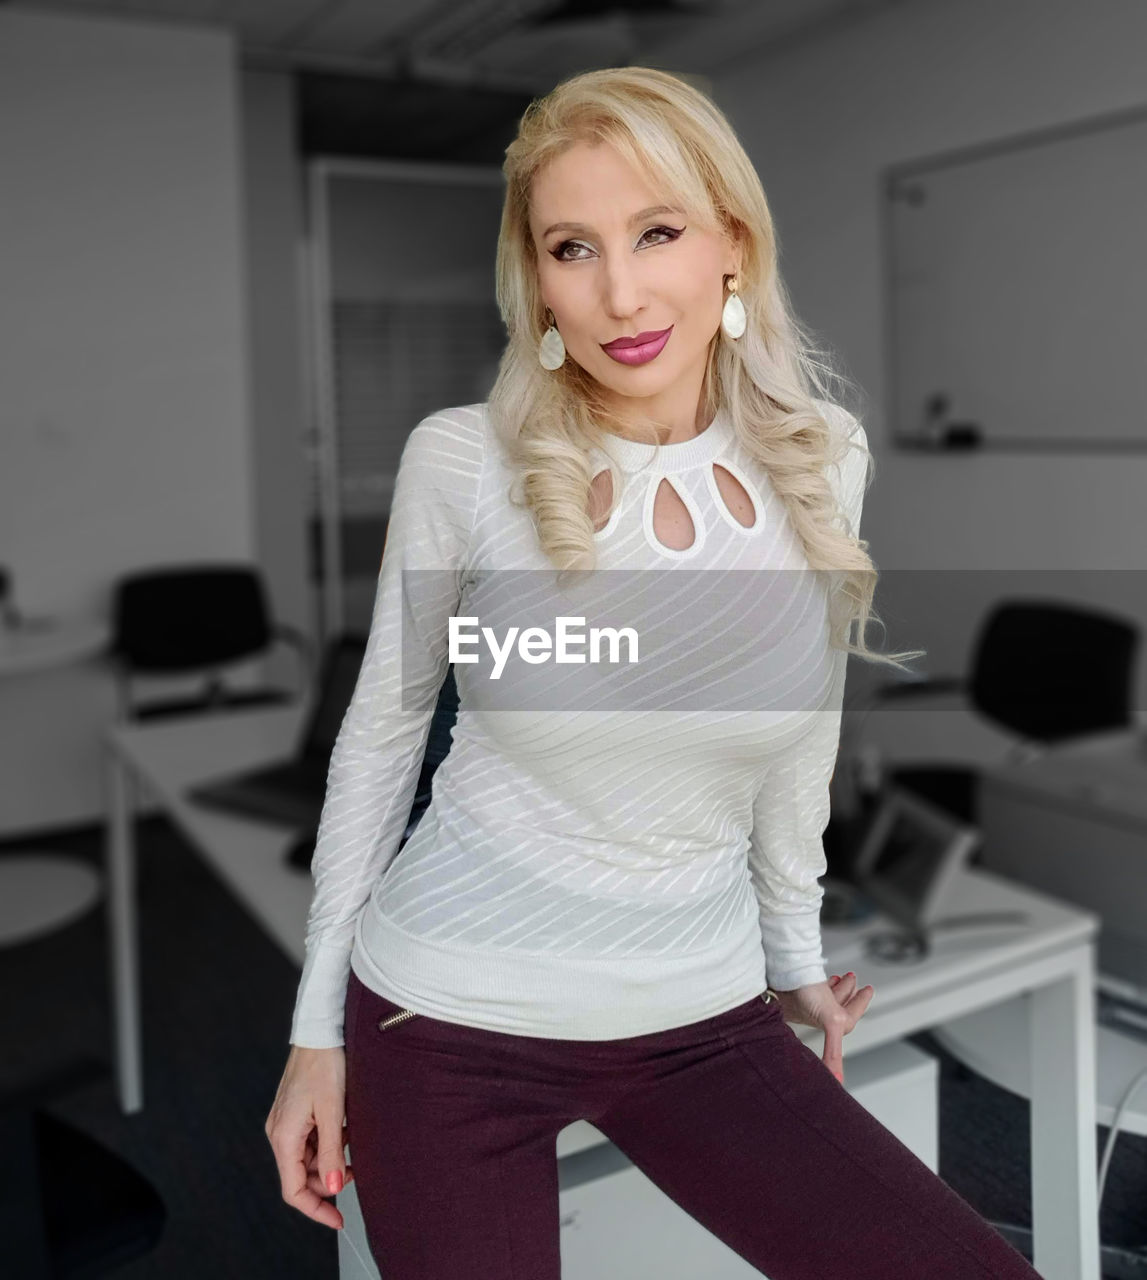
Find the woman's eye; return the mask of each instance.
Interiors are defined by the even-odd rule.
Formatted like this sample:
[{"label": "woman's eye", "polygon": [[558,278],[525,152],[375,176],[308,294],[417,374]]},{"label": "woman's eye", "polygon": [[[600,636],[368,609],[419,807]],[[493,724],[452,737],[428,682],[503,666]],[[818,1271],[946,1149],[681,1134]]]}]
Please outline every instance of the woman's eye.
[{"label": "woman's eye", "polygon": [[565,252],[568,248],[573,248],[584,247],[572,241],[565,241],[556,248],[550,251],[555,258],[560,261],[569,261],[574,259],[567,258]]},{"label": "woman's eye", "polygon": [[[656,240],[650,243],[659,244],[668,243],[682,235],[684,228],[679,230],[663,226],[647,229],[641,238],[643,240],[651,234],[658,234],[668,238]],[[572,257],[566,256],[566,249],[587,248],[582,242],[570,240],[564,242],[550,252],[558,261],[574,261],[583,260],[581,256]]]},{"label": "woman's eye", "polygon": [[662,234],[669,238],[666,240],[658,241],[658,243],[668,243],[680,236],[681,231],[667,227],[650,228],[650,232]]}]

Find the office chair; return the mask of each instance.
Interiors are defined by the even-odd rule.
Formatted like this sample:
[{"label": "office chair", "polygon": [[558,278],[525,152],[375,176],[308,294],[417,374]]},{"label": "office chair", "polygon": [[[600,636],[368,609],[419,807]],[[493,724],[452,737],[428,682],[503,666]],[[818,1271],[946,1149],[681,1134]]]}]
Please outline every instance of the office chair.
[{"label": "office chair", "polygon": [[[880,687],[873,703],[877,706],[955,691],[966,693],[970,706],[993,724],[1017,735],[1024,743],[1041,748],[1076,737],[1128,727],[1132,722],[1132,689],[1140,632],[1136,623],[1093,608],[1053,601],[1013,600],[997,604],[986,617],[975,640],[970,674],[966,677],[938,677]],[[979,824],[979,770],[973,766],[935,762],[916,762],[886,767],[886,780],[916,793],[968,823]]]},{"label": "office chair", "polygon": [[[120,719],[146,721],[192,713],[289,703],[301,697],[314,677],[314,648],[299,629],[272,621],[259,571],[250,566],[230,564],[167,567],[132,573],[113,584],[111,657],[116,675]],[[298,690],[276,688],[230,689],[218,674],[224,666],[268,654],[278,640],[295,649],[303,672]],[[132,699],[132,677],[179,677],[189,675],[207,677],[206,689],[199,695],[141,703]]]}]

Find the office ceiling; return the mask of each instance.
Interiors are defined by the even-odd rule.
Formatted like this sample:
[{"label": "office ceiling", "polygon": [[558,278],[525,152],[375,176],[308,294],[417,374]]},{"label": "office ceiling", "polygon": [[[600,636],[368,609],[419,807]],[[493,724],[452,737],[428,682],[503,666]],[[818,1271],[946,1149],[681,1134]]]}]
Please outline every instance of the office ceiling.
[{"label": "office ceiling", "polygon": [[294,71],[298,87],[299,139],[303,152],[499,161],[507,137],[526,103],[567,75],[586,68],[644,62],[706,78],[747,59],[777,55],[794,42],[818,38],[846,24],[909,0],[18,0],[11,8],[232,28],[247,68]]}]

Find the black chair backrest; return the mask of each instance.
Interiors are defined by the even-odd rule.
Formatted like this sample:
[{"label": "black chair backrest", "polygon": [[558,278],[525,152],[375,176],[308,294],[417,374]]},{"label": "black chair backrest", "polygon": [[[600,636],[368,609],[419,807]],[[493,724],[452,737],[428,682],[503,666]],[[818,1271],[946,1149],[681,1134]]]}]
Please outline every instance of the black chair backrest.
[{"label": "black chair backrest", "polygon": [[224,665],[263,653],[273,642],[272,625],[259,571],[244,565],[184,566],[132,573],[117,581],[112,601],[113,653],[126,666],[138,672],[175,674]]},{"label": "black chair backrest", "polygon": [[456,719],[460,700],[454,676],[454,667],[450,664],[439,692],[429,731],[426,749],[415,794],[414,811],[420,813],[429,803],[431,795],[431,781],[434,773],[449,752],[452,742],[452,732]]},{"label": "black chair backrest", "polygon": [[984,715],[1028,739],[1047,742],[1127,727],[1132,723],[1133,683],[1140,630],[1134,622],[1095,609],[1053,601],[1016,601],[999,604],[986,617],[976,643],[968,694],[973,705]]}]

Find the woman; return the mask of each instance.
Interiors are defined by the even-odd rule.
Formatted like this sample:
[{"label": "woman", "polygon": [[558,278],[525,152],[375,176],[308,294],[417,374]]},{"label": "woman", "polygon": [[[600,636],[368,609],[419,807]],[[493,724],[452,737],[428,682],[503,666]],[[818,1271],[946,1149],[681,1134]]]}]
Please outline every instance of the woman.
[{"label": "woman", "polygon": [[[823,849],[848,653],[896,664],[864,646],[875,574],[858,530],[868,459],[863,428],[824,394],[819,361],[785,305],[770,214],[758,178],[723,115],[686,80],[632,66],[577,75],[529,108],[507,153],[496,287],[510,338],[488,403],[444,409],[418,423],[403,449],[364,664],[333,754],[313,866],[315,889],[287,1066],[267,1126],[288,1204],[333,1227],[348,1142],[371,1249],[386,1280],[484,1275],[557,1280],[560,1274],[556,1133],[579,1117],[591,1121],[691,1215],[772,1279],[1036,1276],[1022,1257],[843,1089],[842,1039],[865,1013],[874,988],[823,970],[819,926]],[[461,628],[520,615],[629,623],[642,660],[551,664],[553,636],[485,627],[489,656],[458,642]],[[461,699],[451,750],[435,776],[431,807],[401,845],[436,696],[452,660]],[[576,577],[599,594],[582,610],[550,580]],[[790,1021],[823,1029],[822,1058],[795,1036]]]}]

